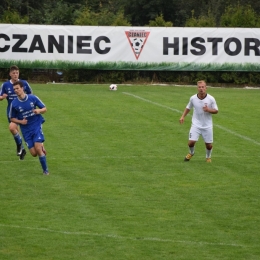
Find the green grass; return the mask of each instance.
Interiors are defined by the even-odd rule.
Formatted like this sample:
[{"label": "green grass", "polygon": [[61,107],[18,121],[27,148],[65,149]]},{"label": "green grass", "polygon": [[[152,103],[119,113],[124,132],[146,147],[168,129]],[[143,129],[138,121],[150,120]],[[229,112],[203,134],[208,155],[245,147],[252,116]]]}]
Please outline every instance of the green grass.
[{"label": "green grass", "polygon": [[46,140],[47,158],[50,172],[50,176],[43,176],[39,161],[28,154],[24,161],[19,161],[15,153],[15,144],[9,132],[5,115],[6,101],[0,103],[1,138],[0,161],[0,260],[12,260],[123,259],[148,259],[180,259],[191,260],[214,259],[255,260],[260,258],[260,162],[259,158],[260,138],[259,102],[260,90],[211,88],[207,91],[216,98],[219,108],[219,114],[214,115],[214,147],[211,164],[205,163],[205,148],[201,138],[196,146],[196,154],[189,163],[182,161],[188,150],[187,146],[191,117],[187,116],[184,125],[179,125],[179,119],[191,95],[196,94],[196,87],[155,86],[118,86],[118,91],[109,91],[107,85],[76,85],[56,84],[38,85],[34,84],[32,89],[46,104],[48,111],[45,115],[46,121],[43,127]]}]

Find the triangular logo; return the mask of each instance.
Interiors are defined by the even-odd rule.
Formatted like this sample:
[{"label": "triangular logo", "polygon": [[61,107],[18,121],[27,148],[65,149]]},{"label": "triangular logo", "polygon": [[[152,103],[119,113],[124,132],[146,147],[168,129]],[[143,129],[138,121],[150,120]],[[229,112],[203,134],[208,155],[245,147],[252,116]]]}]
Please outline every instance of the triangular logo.
[{"label": "triangular logo", "polygon": [[128,31],[125,31],[125,33],[127,37],[131,47],[137,60],[138,60],[146,42],[148,37],[150,33],[150,32],[143,30],[132,30]]}]

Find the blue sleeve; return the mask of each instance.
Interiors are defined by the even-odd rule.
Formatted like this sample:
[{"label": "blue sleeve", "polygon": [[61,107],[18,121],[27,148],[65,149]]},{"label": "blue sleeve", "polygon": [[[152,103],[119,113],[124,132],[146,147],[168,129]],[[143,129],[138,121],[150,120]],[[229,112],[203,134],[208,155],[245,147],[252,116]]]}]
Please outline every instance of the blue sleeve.
[{"label": "blue sleeve", "polygon": [[23,81],[24,85],[24,89],[26,94],[32,94],[32,89],[27,81]]},{"label": "blue sleeve", "polygon": [[5,93],[4,82],[1,86],[0,92],[0,96],[1,96]]},{"label": "blue sleeve", "polygon": [[36,96],[34,96],[36,101],[35,104],[36,106],[40,108],[40,109],[45,107],[45,104]]},{"label": "blue sleeve", "polygon": [[8,117],[11,118],[17,118],[18,117],[16,109],[13,107],[12,102],[11,104]]}]

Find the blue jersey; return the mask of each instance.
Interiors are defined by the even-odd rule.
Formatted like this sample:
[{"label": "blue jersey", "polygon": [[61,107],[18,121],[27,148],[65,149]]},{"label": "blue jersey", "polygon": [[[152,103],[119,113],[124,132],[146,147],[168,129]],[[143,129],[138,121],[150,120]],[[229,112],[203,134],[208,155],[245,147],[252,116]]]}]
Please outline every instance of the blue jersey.
[{"label": "blue jersey", "polygon": [[[17,98],[17,96],[15,92],[14,93],[13,84],[10,79],[9,81],[4,82],[1,87],[0,92],[0,96],[4,95],[2,94],[7,94],[8,96],[6,98],[8,103],[7,110],[7,116],[8,116],[10,108],[10,106],[13,100]],[[24,87],[24,92],[27,94],[32,94],[32,90],[27,81],[23,80],[18,80],[21,81],[23,83]]]},{"label": "blue jersey", "polygon": [[25,125],[20,124],[21,131],[23,132],[32,131],[36,128],[41,127],[41,126],[44,121],[44,119],[41,114],[36,114],[32,111],[38,107],[40,109],[46,106],[44,104],[37,96],[30,94],[28,96],[27,94],[23,100],[21,100],[18,98],[14,99],[10,105],[10,109],[9,118],[16,118],[19,120],[23,120],[25,117],[27,120],[27,124]]}]

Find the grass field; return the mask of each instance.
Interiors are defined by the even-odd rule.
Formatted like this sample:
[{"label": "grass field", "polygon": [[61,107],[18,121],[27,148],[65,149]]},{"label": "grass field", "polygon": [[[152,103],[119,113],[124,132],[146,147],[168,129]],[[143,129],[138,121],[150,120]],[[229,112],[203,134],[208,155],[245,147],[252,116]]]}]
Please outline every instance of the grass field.
[{"label": "grass field", "polygon": [[43,100],[49,110],[45,115],[46,122],[43,127],[46,140],[47,158],[50,172],[50,176],[43,176],[39,161],[28,153],[24,161],[19,161],[15,153],[16,147],[9,131],[5,114],[6,101],[0,102],[0,148],[0,260],[35,260],[100,259],[104,260],[121,259],[141,260],[164,259],[200,260],[204,259],[239,260],[260,260],[260,138],[259,134],[260,124],[260,89],[241,89],[209,88],[208,92],[216,98],[220,112],[214,116],[214,146],[211,164],[205,162],[205,148],[201,138],[196,146],[196,154],[189,163],[183,160],[188,151],[187,145],[191,116],[187,116],[184,125],[179,125],[179,119],[191,95],[196,93],[196,87],[162,86],[118,86],[118,91],[109,91],[107,85],[76,85],[56,84],[32,85],[35,94]]}]

